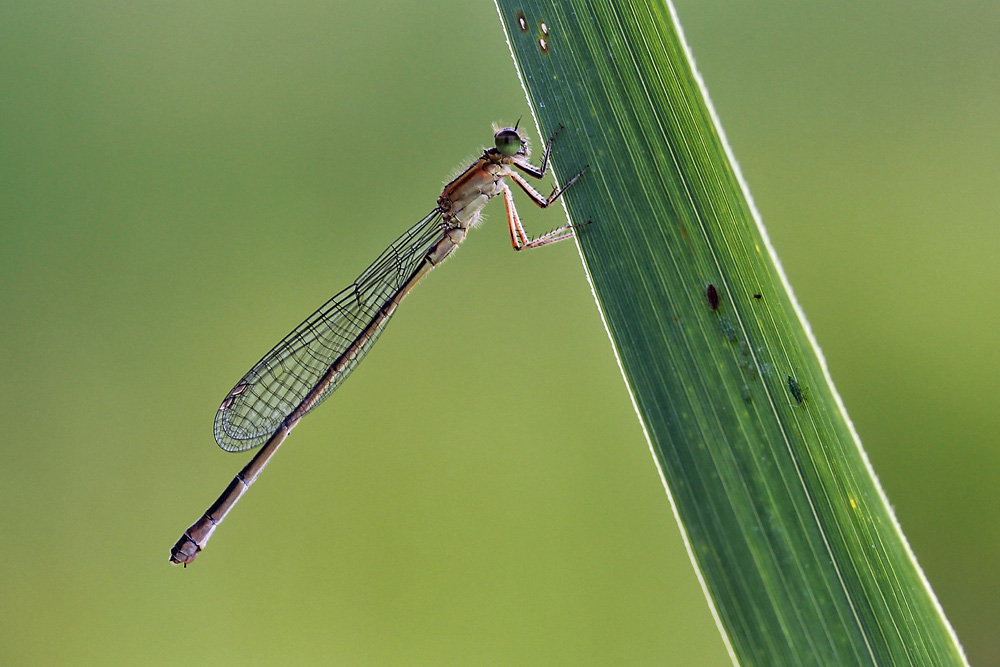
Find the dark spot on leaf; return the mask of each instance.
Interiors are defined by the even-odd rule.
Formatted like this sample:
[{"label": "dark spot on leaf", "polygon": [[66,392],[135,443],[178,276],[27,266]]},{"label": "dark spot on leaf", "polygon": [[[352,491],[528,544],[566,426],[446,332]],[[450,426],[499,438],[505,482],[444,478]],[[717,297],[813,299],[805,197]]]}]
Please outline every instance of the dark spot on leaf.
[{"label": "dark spot on leaf", "polygon": [[804,399],[802,389],[796,379],[791,376],[787,376],[787,386],[798,404],[802,404]]},{"label": "dark spot on leaf", "polygon": [[717,310],[719,306],[719,296],[717,288],[712,284],[708,284],[705,293],[709,303],[710,307],[713,311]]}]

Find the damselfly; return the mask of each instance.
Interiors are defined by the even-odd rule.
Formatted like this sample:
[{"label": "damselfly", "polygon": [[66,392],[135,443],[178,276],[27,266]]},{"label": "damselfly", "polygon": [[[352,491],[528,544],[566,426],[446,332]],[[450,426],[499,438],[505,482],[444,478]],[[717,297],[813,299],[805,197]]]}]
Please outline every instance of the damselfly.
[{"label": "damselfly", "polygon": [[464,240],[470,227],[478,222],[482,208],[495,196],[503,195],[512,245],[515,250],[535,248],[573,237],[573,225],[567,224],[532,240],[523,229],[506,178],[514,181],[539,207],[547,208],[584,173],[578,173],[561,188],[555,188],[547,199],[534,189],[521,174],[539,179],[545,175],[555,134],[548,141],[539,167],[530,164],[527,142],[516,126],[495,131],[494,145],[454,180],[446,185],[433,210],[388,247],[355,282],[329,300],[273,348],[229,392],[216,413],[214,428],[216,441],[225,451],[238,452],[265,445],[239,473],[213,505],[189,528],[171,549],[171,562],[185,565],[193,561],[209,540],[214,530],[254,481],[297,423],[336,389],[366,355],[402,300],[424,276],[448,257]]}]

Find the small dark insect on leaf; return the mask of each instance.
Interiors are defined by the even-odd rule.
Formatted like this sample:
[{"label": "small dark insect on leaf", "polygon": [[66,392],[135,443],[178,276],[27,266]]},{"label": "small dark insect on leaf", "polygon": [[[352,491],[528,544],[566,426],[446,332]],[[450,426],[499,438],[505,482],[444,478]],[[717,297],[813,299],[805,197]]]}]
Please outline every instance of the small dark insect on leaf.
[{"label": "small dark insect on leaf", "polygon": [[716,287],[712,284],[708,284],[706,290],[706,296],[708,300],[710,306],[713,311],[718,309],[719,305],[719,295]]},{"label": "small dark insect on leaf", "polygon": [[788,376],[787,379],[787,384],[790,391],[798,404],[802,403],[804,399],[801,387],[795,378]]}]

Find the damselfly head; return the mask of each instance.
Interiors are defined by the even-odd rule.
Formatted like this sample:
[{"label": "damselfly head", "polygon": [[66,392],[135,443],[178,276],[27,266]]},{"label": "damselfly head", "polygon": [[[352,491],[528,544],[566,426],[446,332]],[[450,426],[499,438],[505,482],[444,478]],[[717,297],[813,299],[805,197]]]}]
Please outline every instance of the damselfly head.
[{"label": "damselfly head", "polygon": [[519,154],[527,154],[527,143],[517,130],[515,126],[497,130],[494,136],[496,149],[503,155],[510,157]]}]

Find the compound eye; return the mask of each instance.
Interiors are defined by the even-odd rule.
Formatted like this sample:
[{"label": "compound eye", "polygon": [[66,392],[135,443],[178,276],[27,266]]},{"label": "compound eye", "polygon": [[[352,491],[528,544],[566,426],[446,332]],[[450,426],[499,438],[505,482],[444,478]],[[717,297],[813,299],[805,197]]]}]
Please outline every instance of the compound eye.
[{"label": "compound eye", "polygon": [[500,153],[506,156],[514,156],[521,150],[522,144],[522,139],[516,130],[512,128],[506,128],[499,131],[495,134],[495,146]]}]

